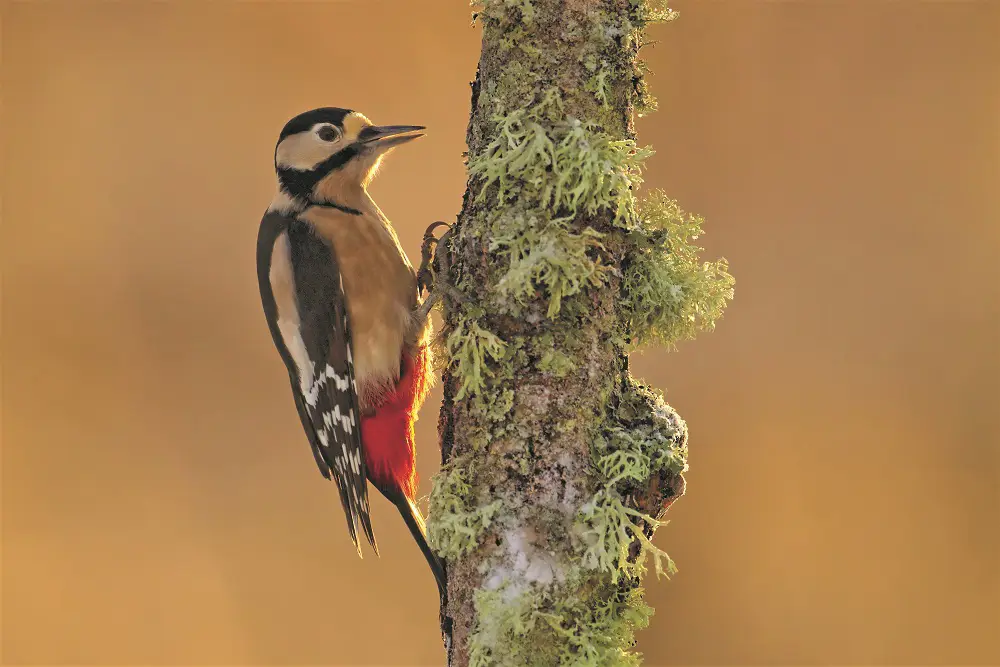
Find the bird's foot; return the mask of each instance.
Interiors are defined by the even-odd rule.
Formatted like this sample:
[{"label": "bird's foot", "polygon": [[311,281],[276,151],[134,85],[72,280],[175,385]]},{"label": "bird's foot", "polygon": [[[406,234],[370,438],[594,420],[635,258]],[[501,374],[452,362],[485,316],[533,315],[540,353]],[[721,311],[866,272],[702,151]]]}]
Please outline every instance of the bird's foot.
[{"label": "bird's foot", "polygon": [[[470,300],[446,280],[450,266],[448,243],[450,234],[454,231],[454,227],[438,220],[429,226],[424,233],[421,249],[422,262],[417,273],[418,293],[428,292],[425,298],[414,313],[419,322],[425,321],[434,307],[446,296],[465,304]],[[434,230],[440,226],[449,228],[440,238],[434,237]],[[438,248],[446,248],[446,253],[438,253]]]},{"label": "bird's foot", "polygon": [[[421,246],[421,263],[417,273],[418,294],[425,291],[430,292],[435,281],[437,258],[436,250],[440,242],[451,231],[451,226],[441,221],[435,221],[425,230]],[[440,239],[434,236],[434,230],[440,226],[449,228]]]},{"label": "bird's foot", "polygon": [[464,303],[468,303],[470,299],[457,290],[455,287],[449,284],[436,285],[429,292],[421,304],[415,309],[414,314],[417,322],[424,322],[429,316],[431,311],[446,295],[459,302]]}]

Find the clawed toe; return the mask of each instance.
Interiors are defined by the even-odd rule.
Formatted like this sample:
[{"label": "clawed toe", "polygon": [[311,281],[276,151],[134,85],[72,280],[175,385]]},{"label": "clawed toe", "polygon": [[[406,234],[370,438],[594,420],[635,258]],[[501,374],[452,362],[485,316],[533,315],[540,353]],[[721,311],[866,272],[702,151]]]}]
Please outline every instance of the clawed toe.
[{"label": "clawed toe", "polygon": [[437,228],[443,226],[448,228],[442,238],[451,230],[451,225],[442,221],[436,221],[427,227],[424,233],[421,248],[421,263],[417,273],[417,279],[418,293],[430,292],[434,281],[434,265],[436,257],[436,251],[441,239],[435,237],[434,232]]}]

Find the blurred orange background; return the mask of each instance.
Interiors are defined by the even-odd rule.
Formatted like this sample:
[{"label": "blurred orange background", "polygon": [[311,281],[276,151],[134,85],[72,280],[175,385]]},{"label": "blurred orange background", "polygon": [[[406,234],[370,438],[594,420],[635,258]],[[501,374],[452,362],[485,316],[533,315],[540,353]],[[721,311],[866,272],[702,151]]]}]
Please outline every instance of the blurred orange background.
[{"label": "blurred orange background", "polygon": [[[381,497],[373,508],[382,557],[359,560],[350,544],[335,489],[318,475],[297,421],[285,373],[264,325],[253,268],[256,226],[273,192],[272,150],[282,123],[305,109],[332,104],[361,110],[377,123],[426,124],[429,136],[392,154],[371,189],[413,259],[427,223],[454,219],[465,187],[462,152],[480,36],[464,0],[423,2],[4,2],[3,6],[3,664],[142,665],[442,665],[433,580],[397,514]],[[687,209],[706,215],[707,257],[726,256],[737,279],[736,299],[717,329],[674,353],[651,349],[633,358],[634,371],[662,389],[691,427],[689,490],[656,538],[681,568],[673,581],[647,581],[656,616],[638,641],[649,665],[893,664],[1000,664],[1000,10],[999,2],[683,2],[680,21],[651,29],[647,56],[661,111],[639,122],[640,141],[658,150],[647,166],[647,187],[663,187]],[[421,492],[436,469],[437,388],[419,424]]]}]

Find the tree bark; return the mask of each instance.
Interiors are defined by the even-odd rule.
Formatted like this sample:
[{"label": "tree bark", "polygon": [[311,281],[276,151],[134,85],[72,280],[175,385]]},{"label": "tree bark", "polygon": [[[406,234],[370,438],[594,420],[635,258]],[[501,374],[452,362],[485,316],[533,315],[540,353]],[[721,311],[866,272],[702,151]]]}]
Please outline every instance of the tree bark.
[{"label": "tree bark", "polygon": [[672,343],[712,324],[733,292],[724,261],[702,264],[691,244],[700,222],[660,195],[641,205],[634,196],[642,160],[651,152],[634,145],[634,111],[651,109],[638,56],[642,31],[649,22],[674,17],[639,0],[491,0],[477,6],[483,37],[467,136],[469,183],[459,220],[438,247],[436,283],[454,289],[444,301],[444,399],[439,422],[443,464],[432,491],[428,525],[430,544],[446,562],[449,594],[441,616],[450,665],[638,665],[638,656],[628,651],[652,611],[642,602],[640,579],[648,562],[668,574],[673,563],[649,541],[665,509],[685,491],[687,427],[659,394],[635,381],[628,372],[628,351],[649,340]]}]

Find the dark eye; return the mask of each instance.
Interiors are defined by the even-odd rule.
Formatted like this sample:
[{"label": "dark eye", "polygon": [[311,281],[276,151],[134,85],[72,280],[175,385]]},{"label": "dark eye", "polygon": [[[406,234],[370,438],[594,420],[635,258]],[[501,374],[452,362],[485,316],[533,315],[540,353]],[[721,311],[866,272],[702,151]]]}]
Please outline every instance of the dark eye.
[{"label": "dark eye", "polygon": [[324,141],[331,142],[337,138],[338,134],[337,130],[332,126],[327,125],[322,127],[318,130],[317,134],[320,139]]}]

